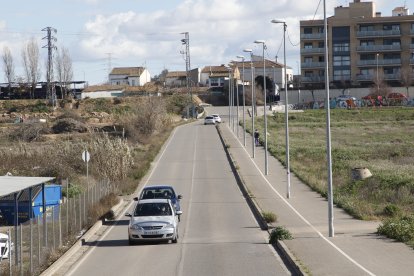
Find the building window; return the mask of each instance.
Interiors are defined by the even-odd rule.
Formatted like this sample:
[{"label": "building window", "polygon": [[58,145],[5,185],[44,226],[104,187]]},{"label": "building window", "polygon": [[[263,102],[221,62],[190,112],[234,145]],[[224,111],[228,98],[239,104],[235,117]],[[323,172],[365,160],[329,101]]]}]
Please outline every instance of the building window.
[{"label": "building window", "polygon": [[400,29],[400,25],[398,24],[386,24],[388,25],[383,25],[383,30],[395,30],[399,31]]},{"label": "building window", "polygon": [[374,60],[376,59],[376,55],[374,54],[361,54],[360,57],[361,62],[363,60]]},{"label": "building window", "polygon": [[133,81],[132,79],[131,84],[133,86],[137,85],[134,83],[136,83],[134,79]]},{"label": "building window", "polygon": [[360,31],[374,31],[374,26],[372,25],[360,25],[359,28]]},{"label": "building window", "polygon": [[324,34],[324,27],[318,27],[318,33],[322,34],[323,32]]},{"label": "building window", "polygon": [[401,59],[401,57],[400,53],[384,53],[383,58],[384,60],[391,59]]},{"label": "building window", "polygon": [[375,44],[374,40],[361,40],[360,42],[360,46],[370,46],[375,45]]},{"label": "building window", "polygon": [[324,42],[319,42],[318,45],[319,48],[324,48]]},{"label": "building window", "polygon": [[305,71],[304,73],[305,77],[312,77],[313,75],[313,71]]},{"label": "building window", "polygon": [[350,56],[334,56],[333,59],[333,66],[349,66],[350,64]]},{"label": "building window", "polygon": [[306,27],[302,30],[305,31],[302,33],[307,34],[312,34],[312,28],[310,27]]},{"label": "building window", "polygon": [[324,56],[319,56],[318,59],[319,62],[324,62],[325,60],[324,61]]},{"label": "building window", "polygon": [[304,60],[305,63],[309,63],[313,62],[313,58],[311,57],[305,57]]},{"label": "building window", "polygon": [[386,45],[401,45],[401,43],[400,39],[384,39],[383,44]]},{"label": "building window", "polygon": [[350,70],[334,70],[333,74],[334,78],[334,80],[340,81],[341,80],[349,80],[350,78]]},{"label": "building window", "polygon": [[336,52],[348,52],[349,50],[349,43],[335,43],[333,46],[333,51]]},{"label": "building window", "polygon": [[312,49],[313,47],[312,43],[305,43],[304,46],[305,49]]}]

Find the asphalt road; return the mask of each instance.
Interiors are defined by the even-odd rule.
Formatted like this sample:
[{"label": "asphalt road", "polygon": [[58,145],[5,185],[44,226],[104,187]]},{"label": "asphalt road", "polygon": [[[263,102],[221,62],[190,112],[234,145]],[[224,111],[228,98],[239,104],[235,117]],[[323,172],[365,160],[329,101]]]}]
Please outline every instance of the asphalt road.
[{"label": "asphalt road", "polygon": [[[180,238],[177,244],[157,243],[129,246],[127,236],[128,218],[124,217],[111,227],[101,238],[68,273],[68,275],[233,275],[291,275],[272,247],[267,244],[267,232],[261,230],[241,194],[214,126],[210,125],[204,126],[200,119],[198,122],[179,127],[175,130],[154,164],[154,169],[142,185],[168,184],[173,185],[178,193],[183,195],[182,204],[183,213],[179,227]],[[226,115],[226,109],[214,110]]]}]

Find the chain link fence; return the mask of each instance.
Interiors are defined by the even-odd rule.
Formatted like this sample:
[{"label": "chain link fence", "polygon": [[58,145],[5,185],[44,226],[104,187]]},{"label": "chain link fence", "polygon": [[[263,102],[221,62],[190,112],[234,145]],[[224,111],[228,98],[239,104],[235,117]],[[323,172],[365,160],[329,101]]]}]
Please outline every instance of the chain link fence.
[{"label": "chain link fence", "polygon": [[[47,208],[46,212],[23,223],[16,227],[10,227],[8,230],[9,242],[11,249],[7,259],[3,258],[0,263],[0,275],[38,275],[49,266],[62,254],[73,245],[75,241],[79,239],[88,228],[96,222],[97,218],[97,206],[102,199],[111,193],[115,192],[116,186],[109,181],[105,180],[89,186],[86,190],[71,198],[65,198],[61,204],[56,206]],[[62,189],[68,189],[68,180],[62,185]]]}]

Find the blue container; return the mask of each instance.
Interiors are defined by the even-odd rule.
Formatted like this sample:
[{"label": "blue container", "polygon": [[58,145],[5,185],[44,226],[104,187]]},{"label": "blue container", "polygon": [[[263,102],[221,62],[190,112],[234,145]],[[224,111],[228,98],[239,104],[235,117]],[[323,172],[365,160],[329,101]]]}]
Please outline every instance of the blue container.
[{"label": "blue container", "polygon": [[[29,207],[31,203],[32,207],[32,212],[31,217],[37,217],[43,213],[43,208],[42,197],[43,195],[41,185],[32,188],[32,197],[33,198],[29,199],[29,190],[27,189],[20,194],[18,198],[18,224],[25,222],[30,219],[29,212]],[[62,194],[61,185],[51,184],[53,185],[45,185],[45,193],[46,209],[49,210],[55,207],[54,217],[58,216],[58,208],[61,202]],[[14,195],[10,195],[0,199],[0,211],[3,217],[6,221],[8,225],[14,225]]]}]

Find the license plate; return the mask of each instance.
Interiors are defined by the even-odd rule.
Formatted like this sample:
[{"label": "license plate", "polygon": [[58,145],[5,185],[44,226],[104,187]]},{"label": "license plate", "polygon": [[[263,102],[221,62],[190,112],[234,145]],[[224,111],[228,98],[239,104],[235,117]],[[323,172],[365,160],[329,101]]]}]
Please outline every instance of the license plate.
[{"label": "license plate", "polygon": [[145,234],[150,235],[155,235],[159,234],[159,231],[145,231]]}]

